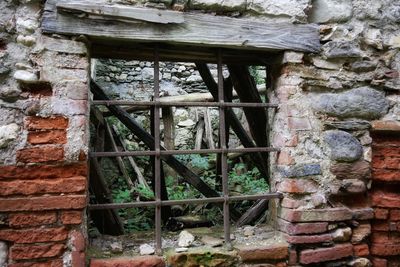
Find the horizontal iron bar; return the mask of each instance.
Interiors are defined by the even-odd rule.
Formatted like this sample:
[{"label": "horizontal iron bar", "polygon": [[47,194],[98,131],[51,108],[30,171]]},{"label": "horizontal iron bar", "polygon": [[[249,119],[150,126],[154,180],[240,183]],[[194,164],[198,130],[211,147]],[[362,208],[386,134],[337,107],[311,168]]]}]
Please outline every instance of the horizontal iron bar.
[{"label": "horizontal iron bar", "polygon": [[137,151],[115,152],[90,152],[90,157],[112,157],[135,156],[146,156],[169,155],[176,155],[199,154],[211,154],[234,153],[244,153],[267,152],[277,152],[281,149],[270,147],[256,147],[254,148],[242,148],[228,149],[230,148],[224,149],[223,148],[217,149],[204,149],[182,150],[160,150],[158,154],[155,150],[141,151]]},{"label": "horizontal iron bar", "polygon": [[228,202],[235,201],[251,200],[266,199],[272,199],[281,198],[284,196],[280,193],[268,193],[260,195],[250,195],[234,196],[230,196],[225,199],[224,197],[216,197],[196,199],[171,200],[157,201],[134,202],[122,203],[95,204],[91,204],[87,207],[91,210],[117,209],[129,208],[142,207],[154,207],[159,205],[162,206],[168,206],[184,204],[193,204],[216,203],[222,203],[226,201]]},{"label": "horizontal iron bar", "polygon": [[160,106],[158,107],[167,106],[186,106],[209,107],[231,107],[260,108],[277,108],[278,106],[277,104],[265,103],[244,103],[222,102],[177,102],[171,101],[173,102],[153,101],[140,101],[118,100],[93,100],[91,105],[121,105],[130,106],[128,105],[137,106]]}]

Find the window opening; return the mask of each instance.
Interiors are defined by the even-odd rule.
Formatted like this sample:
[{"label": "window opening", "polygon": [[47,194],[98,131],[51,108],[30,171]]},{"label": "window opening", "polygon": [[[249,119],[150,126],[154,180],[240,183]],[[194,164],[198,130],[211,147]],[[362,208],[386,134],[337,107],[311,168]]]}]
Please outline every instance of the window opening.
[{"label": "window opening", "polygon": [[[240,220],[242,215],[233,207],[235,202],[252,200],[263,201],[282,197],[279,193],[269,192],[250,195],[235,195],[230,192],[229,186],[228,153],[244,153],[249,154],[255,165],[264,178],[268,180],[268,153],[280,150],[269,146],[267,136],[268,118],[256,117],[261,110],[277,108],[277,105],[264,102],[255,94],[246,91],[248,85],[256,87],[250,75],[246,75],[247,67],[239,65],[227,65],[231,79],[224,79],[223,72],[223,50],[216,50],[217,72],[218,79],[216,83],[210,74],[206,64],[197,64],[198,69],[214,100],[213,102],[177,101],[163,101],[160,97],[160,58],[158,49],[154,49],[154,73],[153,84],[154,92],[152,101],[114,100],[105,94],[101,86],[92,80],[91,85],[91,90],[94,96],[92,103],[93,107],[106,107],[112,115],[122,122],[129,131],[150,149],[129,151],[123,141],[118,141],[125,151],[119,151],[116,142],[113,138],[117,130],[115,126],[105,122],[102,114],[98,114],[99,109],[92,108],[92,118],[98,122],[96,126],[104,128],[96,138],[104,141],[106,135],[112,138],[107,143],[113,147],[114,152],[108,152],[100,145],[94,143],[91,155],[91,192],[93,197],[89,206],[92,218],[96,218],[100,222],[103,215],[112,218],[108,225],[105,221],[103,227],[118,227],[110,232],[117,234],[123,232],[116,210],[130,208],[139,208],[154,209],[155,221],[155,240],[157,253],[161,253],[162,247],[162,223],[163,211],[174,205],[199,204],[211,203],[220,207],[223,213],[224,244],[229,248],[231,244],[231,219]],[[191,107],[218,108],[219,142],[218,146],[205,149],[198,147],[191,149],[175,149],[171,146],[167,147],[166,140],[161,145],[161,116],[166,112],[168,107]],[[123,158],[127,157],[133,167],[137,166],[133,159],[140,157],[147,157],[151,161],[153,177],[152,183],[154,194],[150,196],[148,201],[132,201],[125,203],[110,203],[111,196],[97,159],[114,157],[123,170]],[[212,188],[184,164],[181,157],[193,155],[212,155],[216,155],[220,192]],[[164,175],[162,166],[163,162],[170,167],[189,184],[200,192],[204,197],[184,199],[166,199],[164,194],[169,194],[165,190],[166,179]],[[147,132],[122,106],[130,108],[141,108],[150,107],[151,134]],[[254,141],[246,133],[241,122],[236,119],[234,109],[243,109],[247,119]],[[228,144],[230,127],[234,130],[243,147],[231,148]],[[232,102],[232,88],[237,90],[241,102]],[[141,180],[141,185],[150,188],[145,178],[139,175],[137,179]],[[136,187],[129,178],[129,174],[123,173],[126,181],[130,186]],[[259,134],[257,131],[257,123],[266,126]]]}]

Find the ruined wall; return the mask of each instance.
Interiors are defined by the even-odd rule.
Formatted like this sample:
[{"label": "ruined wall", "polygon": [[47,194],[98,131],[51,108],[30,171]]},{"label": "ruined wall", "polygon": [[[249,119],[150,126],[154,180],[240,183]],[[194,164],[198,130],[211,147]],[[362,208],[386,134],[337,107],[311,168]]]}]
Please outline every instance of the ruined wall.
[{"label": "ruined wall", "polygon": [[[399,78],[400,58],[400,5],[397,1],[379,0],[283,0],[170,0],[137,1],[133,0],[111,1],[113,2],[179,10],[195,10],[240,17],[253,17],[273,21],[303,23],[319,23],[323,49],[320,54],[307,54],[287,52],[281,66],[272,73],[275,84],[271,100],[280,105],[273,119],[272,145],[283,148],[277,155],[271,184],[285,196],[277,205],[277,226],[284,234],[291,245],[288,265],[369,266],[371,261],[377,266],[397,266],[391,260],[399,254],[398,249],[381,251],[377,245],[370,246],[371,219],[380,220],[379,210],[372,210],[367,191],[376,184],[371,182],[371,122],[383,120],[398,125],[400,118]],[[86,203],[86,161],[88,138],[88,93],[87,84],[89,63],[85,44],[60,36],[46,37],[40,34],[41,1],[22,1],[2,0],[0,4],[0,260],[0,266],[84,266],[85,233],[84,210]],[[398,243],[398,228],[392,227],[390,237],[396,247]],[[380,240],[373,236],[371,244],[378,244]]]},{"label": "ruined wall", "polygon": [[87,180],[87,166],[86,161],[88,138],[88,93],[87,84],[89,63],[86,48],[83,43],[58,37],[53,38],[42,36],[39,29],[42,10],[41,1],[6,1],[0,1],[0,266],[84,266],[85,232],[85,215]]}]

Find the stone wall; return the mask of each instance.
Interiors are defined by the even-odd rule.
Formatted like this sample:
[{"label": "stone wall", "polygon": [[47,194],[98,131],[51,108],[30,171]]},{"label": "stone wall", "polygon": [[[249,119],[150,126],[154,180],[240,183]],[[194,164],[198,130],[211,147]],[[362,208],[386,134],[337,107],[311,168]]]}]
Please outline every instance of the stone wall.
[{"label": "stone wall", "polygon": [[86,47],[83,43],[59,37],[54,38],[41,35],[39,27],[42,8],[41,1],[6,1],[0,1],[0,197],[0,266],[18,267],[23,266],[85,266],[85,215],[87,183],[87,168],[86,157],[88,150],[88,93],[87,84],[89,64]]},{"label": "stone wall", "polygon": [[[274,80],[274,90],[270,97],[279,107],[274,115],[271,137],[275,146],[283,149],[274,157],[271,185],[285,196],[277,205],[276,226],[285,234],[290,246],[288,265],[348,266],[370,266],[371,260],[375,266],[397,266],[398,248],[397,192],[383,191],[378,183],[371,183],[371,161],[374,167],[374,179],[386,173],[388,163],[373,155],[373,145],[370,132],[371,126],[381,123],[399,124],[400,118],[400,51],[400,5],[397,1],[381,0],[283,0],[190,0],[153,0],[149,1],[119,0],[114,2],[185,11],[210,12],[221,15],[300,23],[312,22],[320,24],[322,51],[318,55],[286,52],[283,63],[271,73]],[[89,70],[88,52],[82,42],[59,36],[42,36],[39,27],[43,7],[40,0],[2,0],[0,4],[0,260],[0,266],[84,266],[86,190],[88,132],[88,95],[87,82]],[[382,149],[384,158],[397,150]],[[370,187],[372,191],[372,209],[368,196]],[[382,242],[390,245],[383,249]],[[388,141],[397,144],[397,139]],[[371,229],[376,232],[370,237]]]}]

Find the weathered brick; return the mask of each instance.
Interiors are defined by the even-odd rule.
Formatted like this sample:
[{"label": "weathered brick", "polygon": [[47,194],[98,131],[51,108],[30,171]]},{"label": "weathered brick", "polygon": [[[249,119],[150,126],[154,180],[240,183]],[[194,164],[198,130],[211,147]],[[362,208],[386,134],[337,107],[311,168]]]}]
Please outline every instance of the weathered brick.
[{"label": "weathered brick", "polygon": [[319,243],[332,242],[333,240],[332,235],[330,234],[321,234],[319,235],[296,235],[292,236],[288,235],[286,238],[287,242],[291,244],[306,244]]},{"label": "weathered brick", "polygon": [[56,212],[30,212],[26,213],[13,213],[9,215],[9,225],[12,227],[20,227],[35,226],[51,224],[55,223],[57,220],[57,216]]},{"label": "weathered brick", "polygon": [[85,191],[87,182],[85,177],[81,176],[82,177],[75,177],[58,179],[44,180],[26,180],[4,181],[0,181],[0,196],[19,195],[29,195],[51,193],[74,193],[81,192]]},{"label": "weathered brick", "polygon": [[285,193],[307,194],[313,193],[317,192],[318,188],[318,186],[316,182],[310,179],[283,179],[277,186],[277,191],[279,191]]},{"label": "weathered brick", "polygon": [[60,146],[51,146],[48,145],[44,146],[40,146],[29,148],[22,149],[18,151],[17,152],[17,160],[18,162],[29,163],[36,163],[53,162],[62,161],[64,158],[64,148]]},{"label": "weathered brick", "polygon": [[68,225],[81,224],[82,222],[82,211],[61,211],[61,213],[60,217],[61,221],[64,225]]},{"label": "weathered brick", "polygon": [[372,176],[373,180],[389,182],[399,182],[400,180],[400,176],[399,171],[395,170],[388,170],[384,169],[386,170],[373,170],[373,172]]},{"label": "weathered brick", "polygon": [[372,148],[373,158],[378,157],[400,157],[400,147],[381,146],[373,145]]},{"label": "weathered brick", "polygon": [[371,237],[371,241],[372,243],[383,244],[398,244],[400,247],[400,233],[392,232],[384,232],[374,231]]},{"label": "weathered brick", "polygon": [[387,261],[386,259],[376,258],[372,258],[372,263],[373,267],[387,267],[388,265],[387,266]]},{"label": "weathered brick", "polygon": [[369,162],[362,160],[353,163],[341,162],[335,163],[331,166],[330,171],[335,175],[337,179],[367,179],[371,178],[371,167]]},{"label": "weathered brick", "polygon": [[400,193],[387,192],[379,190],[377,190],[372,193],[372,198],[371,196],[373,206],[395,208],[400,207]]},{"label": "weathered brick", "polygon": [[290,154],[289,152],[285,151],[281,151],[280,153],[279,151],[277,162],[278,165],[290,165],[294,164],[294,159]]},{"label": "weathered brick", "polygon": [[328,223],[326,222],[310,223],[291,223],[281,219],[278,219],[278,225],[280,230],[290,235],[307,234],[325,233],[328,229]]},{"label": "weathered brick", "polygon": [[55,228],[38,228],[30,229],[16,230],[12,229],[0,230],[0,240],[3,240],[16,243],[34,243],[56,241],[61,241],[66,240],[68,234],[67,230],[63,227],[59,227]]},{"label": "weathered brick", "polygon": [[67,129],[68,125],[68,119],[64,117],[60,116],[46,117],[44,117],[31,116],[26,118],[25,123],[27,129],[30,130],[54,130],[56,129],[63,130]]},{"label": "weathered brick", "polygon": [[394,132],[400,132],[400,123],[397,121],[388,121],[378,120],[372,122],[372,129],[375,131]]},{"label": "weathered brick", "polygon": [[70,238],[72,246],[72,251],[82,252],[85,251],[86,243],[85,239],[82,233],[83,232],[81,232],[77,230],[73,230],[70,234]]},{"label": "weathered brick", "polygon": [[289,249],[289,255],[288,264],[291,265],[296,265],[298,262],[298,258],[297,251],[294,249]]},{"label": "weathered brick", "polygon": [[36,258],[48,258],[55,257],[61,254],[64,250],[65,246],[62,244],[46,244],[44,245],[13,245],[10,250],[10,258],[13,260],[38,259]]},{"label": "weathered brick", "polygon": [[24,262],[9,264],[8,267],[63,267],[63,262],[60,258],[59,260],[51,260],[43,262]]},{"label": "weathered brick", "polygon": [[371,233],[371,225],[368,223],[364,223],[359,225],[353,229],[353,234],[351,240],[352,243],[355,244],[359,243],[366,239]]},{"label": "weathered brick", "polygon": [[48,210],[71,209],[83,209],[86,205],[86,195],[63,195],[61,196],[48,196],[25,198],[12,198],[0,199],[0,211],[43,211]]},{"label": "weathered brick", "polygon": [[379,174],[379,170],[377,169],[385,169],[400,170],[400,157],[374,157],[372,162],[372,166],[375,170],[375,174]]},{"label": "weathered brick", "polygon": [[400,255],[400,244],[382,244],[372,243],[371,246],[370,250],[372,255],[381,256],[393,256]]},{"label": "weathered brick", "polygon": [[369,248],[368,244],[358,244],[353,246],[354,255],[358,257],[362,257],[369,256],[370,252],[369,253]]},{"label": "weathered brick", "polygon": [[[357,209],[353,209],[351,210],[353,214],[353,219],[358,220],[369,220],[374,218],[374,210],[371,208],[361,208]],[[357,202],[360,203],[362,202]]]},{"label": "weathered brick", "polygon": [[283,207],[293,209],[299,208],[300,206],[304,206],[308,203],[304,200],[301,200],[293,199],[286,197],[284,197],[281,202],[281,205],[279,206]]},{"label": "weathered brick", "polygon": [[390,213],[390,220],[393,221],[400,221],[400,210],[398,209],[394,210],[391,210]]},{"label": "weathered brick", "polygon": [[300,263],[305,264],[317,263],[322,262],[335,260],[351,256],[353,255],[353,246],[350,244],[339,244],[341,245],[336,245],[332,247],[323,248],[311,249],[304,250],[300,252]]},{"label": "weathered brick", "polygon": [[302,210],[298,210],[283,208],[281,208],[279,215],[282,218],[287,221],[294,222],[310,222],[339,221],[344,221],[352,219],[353,216],[351,211],[346,208],[330,208],[324,209]]},{"label": "weathered brick", "polygon": [[375,219],[387,219],[389,214],[389,210],[381,208],[375,208],[374,211],[374,215]]},{"label": "weathered brick", "polygon": [[90,263],[90,267],[121,267],[125,266],[134,267],[165,267],[165,263],[162,257],[152,256],[140,256],[142,257],[127,258],[123,258],[101,259],[92,259]]},{"label": "weathered brick", "polygon": [[69,164],[61,165],[40,165],[18,166],[0,166],[0,179],[35,179],[58,178],[65,178],[77,176],[87,176],[87,166],[86,161],[82,163]]},{"label": "weathered brick", "polygon": [[67,142],[67,138],[66,131],[64,130],[48,130],[44,131],[30,131],[28,134],[28,142],[31,144],[64,144]]},{"label": "weathered brick", "polygon": [[73,267],[85,267],[86,265],[85,253],[84,252],[72,251],[71,254],[71,262]]},{"label": "weathered brick", "polygon": [[238,253],[241,258],[243,262],[262,261],[276,260],[287,259],[289,254],[288,249],[288,244],[283,244],[279,245],[257,246],[251,246],[247,245],[243,246],[239,246],[235,247],[240,251]]}]

